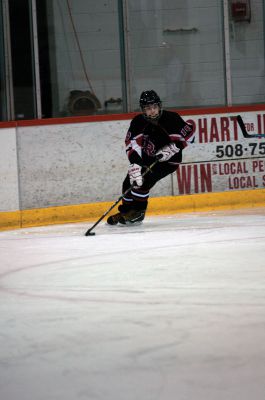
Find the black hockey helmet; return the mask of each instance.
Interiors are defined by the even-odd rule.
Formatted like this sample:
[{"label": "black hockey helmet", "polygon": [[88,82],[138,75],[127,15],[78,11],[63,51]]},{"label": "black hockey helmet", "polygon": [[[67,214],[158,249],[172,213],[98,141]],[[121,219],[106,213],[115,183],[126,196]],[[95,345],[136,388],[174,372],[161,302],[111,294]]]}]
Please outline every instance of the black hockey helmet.
[{"label": "black hockey helmet", "polygon": [[140,97],[139,103],[142,110],[143,112],[144,107],[151,104],[158,104],[161,108],[161,103],[162,105],[160,98],[154,90],[146,90],[148,91],[143,91]]}]

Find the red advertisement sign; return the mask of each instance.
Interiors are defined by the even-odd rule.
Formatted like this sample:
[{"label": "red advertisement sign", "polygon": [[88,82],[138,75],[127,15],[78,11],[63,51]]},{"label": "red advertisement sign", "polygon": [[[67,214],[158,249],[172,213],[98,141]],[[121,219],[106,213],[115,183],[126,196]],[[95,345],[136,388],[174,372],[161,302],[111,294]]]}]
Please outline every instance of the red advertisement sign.
[{"label": "red advertisement sign", "polygon": [[[237,120],[237,116],[224,114],[187,118],[186,120],[193,125],[195,133],[195,142],[191,144],[184,152],[183,163],[181,164],[174,177],[176,193],[181,195],[210,192],[219,192],[235,190],[265,188],[265,113],[248,112],[241,114],[249,137],[244,137]],[[258,133],[262,137],[255,137]]]}]

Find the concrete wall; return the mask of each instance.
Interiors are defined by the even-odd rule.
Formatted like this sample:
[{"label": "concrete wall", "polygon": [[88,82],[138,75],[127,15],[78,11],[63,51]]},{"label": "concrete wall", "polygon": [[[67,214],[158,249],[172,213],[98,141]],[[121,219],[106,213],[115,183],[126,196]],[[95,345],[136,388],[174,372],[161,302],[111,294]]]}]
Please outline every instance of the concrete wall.
[{"label": "concrete wall", "polygon": [[[158,91],[166,107],[196,107],[226,104],[223,23],[222,0],[158,0],[152,1],[132,0],[127,2],[129,31],[127,61],[130,66],[130,77],[132,110],[137,110],[139,95],[143,90],[151,88]],[[115,0],[99,0],[95,2],[91,0],[76,0],[71,2],[71,9],[75,26],[90,82],[103,108],[105,100],[122,98],[122,91],[119,25],[117,4]],[[264,102],[265,96],[264,30],[263,0],[251,0],[251,22],[230,23],[231,68],[233,99],[233,104],[248,104]],[[63,0],[50,2],[49,15],[51,27],[50,54],[52,65],[52,77],[55,90],[54,94],[55,116],[59,116],[58,111],[67,113],[67,103],[70,90],[88,90],[89,85],[85,78],[78,49],[66,4]],[[122,112],[122,104],[113,104],[114,112]],[[58,104],[55,102],[58,89]]]},{"label": "concrete wall", "polygon": [[[124,139],[130,120],[121,120],[98,122],[59,123],[52,125],[18,126],[14,128],[0,129],[0,211],[11,211],[79,204],[114,201],[121,193],[121,186],[129,165],[125,153]],[[261,189],[265,187],[265,139],[244,139],[235,120],[236,112],[193,115],[184,115],[184,119],[189,120],[195,127],[195,143],[189,146],[184,152],[183,162],[178,171],[158,184],[151,192],[151,197],[203,193]],[[265,133],[265,108],[255,111],[240,111],[250,133]]]}]

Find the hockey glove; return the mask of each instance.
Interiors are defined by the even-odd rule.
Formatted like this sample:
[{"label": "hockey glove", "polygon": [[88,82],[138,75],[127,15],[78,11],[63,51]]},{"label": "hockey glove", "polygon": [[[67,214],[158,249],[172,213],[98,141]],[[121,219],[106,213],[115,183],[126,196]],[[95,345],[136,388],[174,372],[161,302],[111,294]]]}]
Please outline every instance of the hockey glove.
[{"label": "hockey glove", "polygon": [[133,185],[135,182],[138,187],[142,186],[143,182],[143,178],[141,172],[142,167],[140,165],[133,163],[135,164],[130,164],[128,172],[130,181],[131,186],[132,185]]},{"label": "hockey glove", "polygon": [[156,153],[156,157],[157,155],[160,163],[161,162],[167,161],[181,150],[173,143],[169,143],[171,144],[165,146]]}]

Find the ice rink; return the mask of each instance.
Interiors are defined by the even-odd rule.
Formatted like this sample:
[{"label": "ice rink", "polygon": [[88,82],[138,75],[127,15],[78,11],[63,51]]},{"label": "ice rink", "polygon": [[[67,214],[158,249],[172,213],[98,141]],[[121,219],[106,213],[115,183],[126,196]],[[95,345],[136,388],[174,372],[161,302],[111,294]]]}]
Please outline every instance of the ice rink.
[{"label": "ice rink", "polygon": [[96,236],[85,238],[84,233],[93,224],[83,223],[42,227],[0,232],[0,400],[248,400],[265,400],[265,209],[259,209],[187,214],[168,216],[147,217],[143,225],[132,227],[111,227],[102,222],[96,229]]}]

